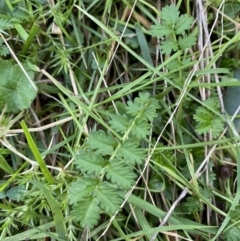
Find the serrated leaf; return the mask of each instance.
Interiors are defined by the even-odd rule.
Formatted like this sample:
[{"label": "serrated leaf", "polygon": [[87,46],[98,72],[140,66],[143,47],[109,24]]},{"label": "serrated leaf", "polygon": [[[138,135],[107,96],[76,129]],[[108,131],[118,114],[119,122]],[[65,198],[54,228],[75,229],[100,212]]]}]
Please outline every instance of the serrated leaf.
[{"label": "serrated leaf", "polygon": [[93,131],[89,136],[89,140],[87,143],[88,147],[93,150],[97,150],[96,151],[97,154],[106,155],[110,155],[112,154],[114,149],[117,145],[117,143],[111,133],[107,133],[107,135],[104,131],[100,130],[101,131]]},{"label": "serrated leaf", "polygon": [[81,150],[81,151],[77,153],[75,163],[80,170],[88,174],[92,174],[99,175],[106,164],[105,160],[99,155],[91,151]]},{"label": "serrated leaf", "polygon": [[[201,106],[196,109],[196,114],[193,115],[193,117],[197,122],[196,128],[196,132],[199,134],[205,134],[211,130],[213,137],[216,138],[220,135],[224,128],[224,121],[212,111],[211,110]],[[218,99],[214,97],[212,97],[203,102],[207,105],[207,106],[216,111],[220,112],[220,109],[219,111],[220,105]]]},{"label": "serrated leaf", "polygon": [[0,45],[0,56],[4,56],[4,57],[8,55],[9,53],[9,49],[4,45]]},{"label": "serrated leaf", "polygon": [[5,33],[4,30],[8,30],[14,27],[11,25],[11,21],[7,20],[5,20],[1,18],[0,21],[0,32]]},{"label": "serrated leaf", "polygon": [[238,241],[240,236],[240,229],[238,227],[234,226],[231,227],[226,230],[228,231],[225,231],[223,237],[225,241]]},{"label": "serrated leaf", "polygon": [[98,199],[100,208],[106,213],[110,215],[112,215],[117,211],[119,210],[121,204],[123,199],[118,193],[116,189],[112,187],[109,183],[105,182],[104,182],[99,185],[99,186],[94,192],[94,196]]},{"label": "serrated leaf", "polygon": [[169,5],[163,8],[161,12],[161,19],[166,21],[167,24],[172,25],[176,24],[179,20],[179,16],[180,12],[179,12],[177,7],[172,4],[170,5]]},{"label": "serrated leaf", "polygon": [[127,131],[129,127],[132,122],[133,121],[126,116],[127,115],[116,114],[115,116],[114,114],[109,122],[110,125],[112,129],[113,129],[118,132],[123,134]]},{"label": "serrated leaf", "polygon": [[161,38],[165,36],[171,35],[173,32],[174,34],[174,32],[171,26],[167,25],[163,23],[162,24],[158,23],[155,23],[157,24],[151,26],[150,32],[152,35],[152,36],[156,37]]},{"label": "serrated leaf", "polygon": [[139,119],[141,120],[136,120],[135,125],[132,130],[132,135],[136,136],[139,139],[146,139],[147,137],[150,133],[150,125],[147,121],[143,120]]},{"label": "serrated leaf", "polygon": [[237,219],[238,220],[240,216],[240,205],[237,205],[234,210],[232,210],[230,211],[230,215],[231,219]]},{"label": "serrated leaf", "polygon": [[181,49],[184,50],[185,50],[195,45],[196,43],[196,37],[191,34],[187,35],[182,36],[184,37],[179,37],[178,39],[178,43]]},{"label": "serrated leaf", "polygon": [[191,197],[188,197],[187,200],[187,202],[183,203],[182,207],[184,207],[182,208],[188,212],[196,212],[201,211],[203,210],[203,206],[201,202],[195,198]]},{"label": "serrated leaf", "polygon": [[167,38],[166,40],[162,41],[159,47],[161,50],[163,55],[164,54],[171,55],[169,54],[173,51],[177,51],[178,50],[178,46],[176,41],[171,38]]},{"label": "serrated leaf", "polygon": [[[16,112],[21,111],[30,107],[31,103],[36,96],[38,90],[35,90],[18,65],[13,65],[8,61],[0,60],[0,73],[1,71],[0,80],[0,110],[7,106],[7,112]],[[34,75],[33,71],[27,71],[30,78],[33,79]]]},{"label": "serrated leaf", "polygon": [[112,180],[110,181],[120,187],[127,189],[131,188],[131,187],[134,183],[134,178],[135,180],[136,176],[131,167],[126,164],[125,162],[114,159],[110,163],[105,169],[106,173],[106,176],[108,180]]},{"label": "serrated leaf", "polygon": [[144,149],[140,148],[138,144],[139,143],[135,143],[130,140],[126,142],[120,147],[119,151],[119,155],[123,157],[124,161],[128,162],[132,165],[139,164],[141,164],[145,155],[145,153]]},{"label": "serrated leaf", "polygon": [[71,213],[75,221],[80,222],[80,224],[83,228],[87,227],[91,230],[98,222],[100,218],[100,210],[98,205],[99,203],[99,201],[95,198],[88,197],[83,200],[79,201],[73,208],[72,212]]},{"label": "serrated leaf", "polygon": [[126,106],[127,114],[131,115],[132,116],[138,116],[138,115],[147,120],[152,121],[154,117],[156,117],[157,116],[156,111],[157,108],[159,108],[158,102],[156,99],[152,98],[150,98],[150,94],[148,92],[144,92],[139,94],[139,97],[135,98],[133,102],[131,101],[129,101],[127,102],[128,106]]},{"label": "serrated leaf", "polygon": [[183,34],[184,32],[185,31],[190,29],[193,22],[193,18],[189,16],[186,14],[182,15],[180,15],[179,19],[175,27],[176,31],[176,34]]},{"label": "serrated leaf", "polygon": [[205,199],[209,201],[210,203],[212,198],[213,197],[213,193],[212,193],[211,189],[210,189],[207,187],[202,187],[204,188],[200,187],[199,191],[201,194],[201,195],[205,197]]},{"label": "serrated leaf", "polygon": [[72,183],[71,184],[68,190],[69,192],[68,197],[70,204],[75,204],[82,200],[91,195],[93,191],[98,184],[98,179],[94,178],[83,178],[83,177]]}]

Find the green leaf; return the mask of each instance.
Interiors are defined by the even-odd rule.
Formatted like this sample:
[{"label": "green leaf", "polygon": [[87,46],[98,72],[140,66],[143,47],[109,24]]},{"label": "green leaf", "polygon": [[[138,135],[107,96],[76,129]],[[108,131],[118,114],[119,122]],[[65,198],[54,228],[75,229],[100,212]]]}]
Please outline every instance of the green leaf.
[{"label": "green leaf", "polygon": [[151,192],[160,192],[164,191],[165,187],[165,181],[162,175],[158,174],[153,174],[150,178],[148,185]]},{"label": "green leaf", "polygon": [[178,21],[175,27],[176,31],[176,34],[183,34],[184,32],[185,31],[191,29],[191,25],[193,24],[193,18],[189,16],[186,14],[180,16]]},{"label": "green leaf", "polygon": [[138,115],[143,119],[147,119],[150,121],[152,121],[154,117],[157,117],[156,110],[157,109],[159,108],[158,102],[156,99],[152,98],[150,98],[150,94],[147,92],[142,92],[144,93],[139,93],[139,97],[135,98],[133,102],[131,101],[129,101],[127,102],[128,106],[126,106],[127,114],[131,115],[132,116],[138,116]]},{"label": "green leaf", "polygon": [[240,236],[240,229],[236,226],[234,226],[230,228],[225,231],[223,237],[225,241],[238,241]]},{"label": "green leaf", "polygon": [[176,24],[179,20],[179,16],[180,12],[179,12],[177,7],[172,4],[170,5],[168,5],[162,9],[161,14],[161,19],[165,21],[167,24],[172,25]]},{"label": "green leaf", "polygon": [[97,155],[98,154],[105,155],[111,155],[113,152],[115,146],[116,148],[117,144],[117,143],[113,136],[109,133],[106,134],[104,131],[100,130],[101,131],[93,131],[89,136],[89,140],[87,144],[90,149],[96,150]]},{"label": "green leaf", "polygon": [[7,191],[6,195],[11,199],[14,200],[18,201],[23,200],[23,197],[26,192],[26,190],[25,186],[20,185],[15,187],[14,187]]},{"label": "green leaf", "polygon": [[118,186],[127,189],[131,188],[131,187],[134,183],[136,176],[131,167],[126,164],[126,163],[122,161],[118,161],[115,159],[110,162],[110,164],[105,168],[106,174],[106,176],[108,180],[111,180],[111,182],[116,184]]},{"label": "green leaf", "polygon": [[178,45],[176,41],[172,38],[168,37],[170,38],[165,39],[167,40],[162,41],[160,46],[159,47],[161,50],[163,55],[164,54],[171,55],[169,54],[173,51],[177,51],[178,49]]},{"label": "green leaf", "polygon": [[172,26],[166,25],[165,23],[159,24],[161,23],[155,23],[155,25],[152,25],[150,31],[151,35],[155,37],[161,38],[165,36],[168,36],[174,33],[174,29],[173,31]]},{"label": "green leaf", "polygon": [[187,202],[183,203],[182,208],[183,206],[184,211],[185,209],[186,211],[191,213],[194,212],[202,211],[203,210],[203,206],[201,202],[195,198],[193,197],[188,197],[187,200]]},{"label": "green leaf", "polygon": [[85,200],[86,197],[89,197],[97,186],[99,182],[100,181],[96,178],[87,177],[85,178],[80,178],[76,181],[71,184],[68,190],[69,192],[68,196],[70,204],[75,204],[82,200]]},{"label": "green leaf", "polygon": [[184,35],[183,37],[179,37],[178,39],[178,43],[181,49],[184,50],[185,50],[195,45],[196,43],[196,37],[193,36],[193,34],[188,34],[190,35]]},{"label": "green leaf", "polygon": [[[0,110],[7,106],[7,112],[18,112],[23,110],[29,108],[34,98],[36,97],[37,91],[32,85],[27,78],[21,69],[18,65],[13,65],[8,61],[0,60],[0,73],[1,71],[0,80]],[[30,78],[33,79],[34,75],[33,71],[27,71]]]},{"label": "green leaf", "polygon": [[112,129],[113,129],[118,132],[123,134],[127,131],[129,127],[132,122],[132,120],[128,117],[125,115],[117,114],[112,116],[110,121],[109,122],[110,125]]},{"label": "green leaf", "polygon": [[92,174],[99,175],[106,164],[106,163],[102,157],[100,155],[88,150],[89,151],[82,150],[77,153],[76,158],[75,164],[76,164],[79,170],[88,174]]},{"label": "green leaf", "polygon": [[150,127],[149,123],[145,120],[139,119],[137,119],[134,126],[133,127],[132,131],[131,135],[132,134],[138,138],[138,139],[142,139],[146,140],[147,137],[150,133]]},{"label": "green leaf", "polygon": [[104,182],[99,185],[99,186],[94,192],[94,194],[99,202],[100,207],[104,212],[109,214],[110,216],[114,214],[117,210],[118,211],[123,200],[123,199],[117,191],[115,187],[114,189],[108,182]]},{"label": "green leaf", "polygon": [[99,201],[95,198],[88,197],[83,200],[79,201],[76,205],[75,204],[71,213],[75,221],[80,222],[80,224],[83,228],[87,227],[91,230],[98,222],[100,218],[100,209],[98,205],[99,203]]},{"label": "green leaf", "polygon": [[120,147],[119,151],[119,155],[123,157],[124,160],[128,162],[132,165],[139,164],[141,164],[145,156],[145,150],[141,148],[139,148],[139,144],[131,141],[131,140],[124,142],[123,146]]},{"label": "green leaf", "polygon": [[240,205],[237,205],[234,210],[232,210],[230,211],[230,215],[231,219],[237,219],[238,220],[240,216]]},{"label": "green leaf", "polygon": [[197,123],[196,128],[196,132],[199,134],[205,134],[211,130],[214,138],[217,138],[224,129],[224,123],[223,119],[210,110],[211,109],[219,112],[219,116],[220,114],[220,105],[218,99],[215,97],[211,97],[205,101],[204,100],[204,104],[210,108],[210,109],[201,106],[196,109],[196,112],[193,117],[196,121]]}]

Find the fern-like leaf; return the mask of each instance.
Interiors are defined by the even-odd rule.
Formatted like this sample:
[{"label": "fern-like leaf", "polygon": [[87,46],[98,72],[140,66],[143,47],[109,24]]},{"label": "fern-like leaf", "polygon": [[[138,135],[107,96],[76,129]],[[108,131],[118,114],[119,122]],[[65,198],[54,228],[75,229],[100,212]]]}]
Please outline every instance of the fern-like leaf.
[{"label": "fern-like leaf", "polygon": [[135,136],[135,137],[139,139],[143,139],[146,140],[148,135],[150,134],[149,124],[146,120],[138,119],[137,119],[135,123],[135,124],[132,129],[132,133],[131,134]]},{"label": "fern-like leaf", "polygon": [[144,149],[139,148],[139,144],[138,143],[130,142],[132,141],[128,141],[124,143],[123,146],[120,147],[119,154],[123,157],[124,161],[128,162],[132,165],[139,164],[141,164],[145,155],[145,153]]},{"label": "fern-like leaf", "polygon": [[8,30],[12,28],[14,26],[11,25],[11,21],[2,19],[0,17],[0,32],[5,33],[4,30]]},{"label": "fern-like leaf", "polygon": [[100,218],[100,209],[98,205],[99,203],[99,201],[95,198],[88,197],[83,200],[79,201],[73,208],[72,212],[71,213],[75,221],[81,222],[80,223],[82,227],[87,227],[90,229],[92,229],[98,222]]},{"label": "fern-like leaf", "polygon": [[89,150],[88,151],[84,150],[82,150],[76,154],[76,164],[79,169],[84,172],[88,174],[92,174],[99,175],[106,164],[106,162],[102,157],[102,156],[93,152]]},{"label": "fern-like leaf", "polygon": [[104,182],[99,185],[99,186],[94,192],[94,196],[98,199],[101,210],[102,210],[110,215],[112,215],[117,211],[118,211],[123,199],[120,195],[120,193],[116,191],[117,190],[113,187],[107,182]]},{"label": "fern-like leaf", "polygon": [[100,130],[101,131],[93,131],[89,136],[88,147],[91,149],[96,150],[96,153],[104,156],[106,155],[110,155],[112,154],[114,149],[117,145],[117,143],[113,136],[109,133],[106,134],[104,131]]},{"label": "fern-like leaf", "polygon": [[91,196],[94,190],[97,186],[99,182],[100,181],[96,178],[81,178],[71,184],[69,188],[69,192],[68,196],[70,204],[77,204],[79,201],[84,200],[86,199],[84,198]]},{"label": "fern-like leaf", "polygon": [[108,180],[111,180],[111,182],[116,184],[118,186],[127,189],[131,188],[131,187],[134,183],[134,178],[135,180],[136,176],[131,167],[126,164],[125,162],[114,159],[109,164],[105,169],[106,173],[106,176]]},{"label": "fern-like leaf", "polygon": [[111,120],[109,121],[110,127],[111,125],[111,128],[120,133],[124,134],[128,129],[132,121],[125,115],[115,114],[117,115],[112,116]]}]

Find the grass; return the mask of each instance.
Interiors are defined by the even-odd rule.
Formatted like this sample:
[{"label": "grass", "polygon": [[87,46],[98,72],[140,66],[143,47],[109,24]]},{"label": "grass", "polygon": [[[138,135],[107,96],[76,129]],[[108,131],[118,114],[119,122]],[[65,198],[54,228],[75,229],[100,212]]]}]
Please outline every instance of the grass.
[{"label": "grass", "polygon": [[[0,171],[1,175],[0,194],[0,240],[71,240],[160,240],[219,240],[236,241],[240,234],[238,217],[240,193],[239,156],[239,136],[235,118],[239,111],[236,107],[224,110],[224,106],[237,104],[239,94],[234,92],[226,98],[225,91],[238,90],[239,86],[235,70],[239,68],[239,38],[237,13],[240,9],[237,2],[205,2],[177,1],[176,8],[169,2],[144,0],[138,1],[98,1],[48,1],[40,0],[15,2],[0,0],[0,52],[1,60],[0,91],[1,121],[0,140]],[[12,112],[9,106],[16,95],[3,92],[16,87],[7,87],[7,74],[16,77],[18,99]],[[38,89],[35,100],[27,100],[30,89]],[[23,76],[17,71],[12,75],[13,69],[18,67]],[[30,85],[17,86],[24,81]],[[3,62],[9,67],[4,71]],[[34,71],[34,80],[30,77]],[[91,158],[85,157],[86,152]]]}]

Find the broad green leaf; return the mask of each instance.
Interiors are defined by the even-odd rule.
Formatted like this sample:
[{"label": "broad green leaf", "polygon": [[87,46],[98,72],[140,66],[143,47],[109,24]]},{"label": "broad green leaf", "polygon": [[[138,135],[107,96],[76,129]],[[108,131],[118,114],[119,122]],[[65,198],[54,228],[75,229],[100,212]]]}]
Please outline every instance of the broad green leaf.
[{"label": "broad green leaf", "polygon": [[[36,97],[37,91],[36,87],[35,90],[32,85],[27,78],[21,69],[18,65],[13,65],[8,61],[0,60],[0,73],[1,71],[0,80],[0,108],[3,109],[7,105],[7,112],[18,112],[23,110],[29,108],[33,100]],[[26,65],[25,68],[27,73],[32,80],[34,76],[34,72],[27,70]]]}]

